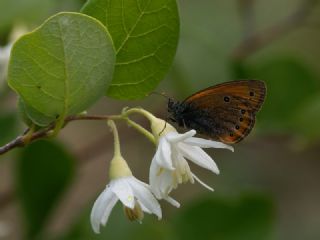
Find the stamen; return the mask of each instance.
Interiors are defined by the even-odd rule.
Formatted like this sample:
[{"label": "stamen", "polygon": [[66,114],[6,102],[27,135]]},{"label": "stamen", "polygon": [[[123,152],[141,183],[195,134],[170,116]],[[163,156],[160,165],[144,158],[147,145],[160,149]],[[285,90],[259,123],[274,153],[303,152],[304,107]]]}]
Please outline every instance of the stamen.
[{"label": "stamen", "polygon": [[134,221],[136,220],[141,223],[144,217],[144,214],[140,205],[137,201],[135,201],[135,205],[133,209],[127,208],[129,207],[124,206],[124,212],[127,217],[130,221]]}]

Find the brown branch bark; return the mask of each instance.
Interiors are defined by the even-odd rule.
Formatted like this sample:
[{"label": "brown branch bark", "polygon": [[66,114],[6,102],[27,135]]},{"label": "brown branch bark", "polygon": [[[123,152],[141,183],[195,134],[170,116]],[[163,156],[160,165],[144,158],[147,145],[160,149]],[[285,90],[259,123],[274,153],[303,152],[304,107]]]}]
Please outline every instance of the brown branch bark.
[{"label": "brown branch bark", "polygon": [[[53,129],[54,129],[55,125],[53,124],[46,128],[38,130],[31,134],[31,136],[28,136],[28,132],[27,130],[22,134],[0,148],[0,155],[2,155],[16,148],[25,146],[27,144],[39,139],[46,138],[51,136],[50,134]],[[77,120],[107,120],[114,117],[115,116],[99,115],[77,115],[75,116],[70,116],[65,119],[64,126],[66,126],[69,122]]]}]

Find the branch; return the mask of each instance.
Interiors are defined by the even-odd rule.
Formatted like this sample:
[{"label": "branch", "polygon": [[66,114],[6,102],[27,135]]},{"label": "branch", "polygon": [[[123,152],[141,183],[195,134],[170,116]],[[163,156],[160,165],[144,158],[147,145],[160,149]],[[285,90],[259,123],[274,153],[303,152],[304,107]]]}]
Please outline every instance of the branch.
[{"label": "branch", "polygon": [[[127,124],[133,127],[148,138],[152,142],[154,142],[154,138],[152,134],[144,128],[138,124],[130,120],[128,116],[132,113],[136,113],[138,112],[146,117],[146,111],[135,108],[131,108],[133,109],[123,111],[121,115],[80,115],[68,116],[64,121],[62,125],[64,127],[72,121],[79,120],[104,120],[102,121],[111,120],[123,120],[127,121]],[[15,139],[1,147],[0,148],[0,155],[2,155],[13,149],[18,147],[22,147],[34,141],[39,139],[51,137],[55,135],[54,131],[56,126],[56,122],[47,127],[34,132],[29,129],[25,130],[23,134],[15,138]],[[144,112],[144,114],[141,113]]]},{"label": "branch", "polygon": [[[24,131],[24,133],[8,143],[1,147],[0,148],[0,155],[2,155],[13,149],[18,147],[22,147],[36,140],[49,137],[51,136],[51,133],[55,126],[55,124],[52,124],[46,128],[33,132],[30,136],[28,133],[30,132],[28,130]],[[97,115],[78,115],[74,116],[70,116],[66,118],[64,122],[64,126],[66,126],[69,122],[77,120],[100,120],[117,119],[121,119],[121,117],[119,116]]]},{"label": "branch", "polygon": [[306,19],[310,14],[313,9],[319,2],[319,0],[304,0],[300,5],[297,10],[290,15],[285,19],[259,33],[254,34],[244,39],[235,49],[232,54],[232,58],[235,60],[242,60],[248,57],[255,52],[260,49],[269,44],[283,35],[298,27],[303,24]]}]

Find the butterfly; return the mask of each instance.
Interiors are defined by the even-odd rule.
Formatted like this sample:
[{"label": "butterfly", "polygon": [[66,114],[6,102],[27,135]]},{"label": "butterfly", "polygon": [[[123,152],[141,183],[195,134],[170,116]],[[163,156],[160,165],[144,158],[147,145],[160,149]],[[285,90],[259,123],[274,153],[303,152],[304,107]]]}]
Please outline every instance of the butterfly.
[{"label": "butterfly", "polygon": [[255,123],[256,114],[260,109],[265,99],[266,93],[266,86],[264,82],[259,80],[240,80],[236,81],[227,82],[206,88],[188,97],[181,102],[169,99],[168,104],[169,120],[176,123],[180,126],[189,129],[194,129],[199,133],[211,139],[220,141],[229,144],[237,143],[244,139],[251,131]]}]

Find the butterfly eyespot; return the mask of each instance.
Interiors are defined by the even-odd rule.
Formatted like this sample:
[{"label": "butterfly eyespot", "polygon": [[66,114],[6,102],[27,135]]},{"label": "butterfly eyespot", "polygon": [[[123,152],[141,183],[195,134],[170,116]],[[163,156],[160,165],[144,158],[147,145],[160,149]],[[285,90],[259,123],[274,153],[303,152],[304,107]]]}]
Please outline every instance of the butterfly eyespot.
[{"label": "butterfly eyespot", "polygon": [[237,130],[240,129],[240,126],[236,125],[235,127]]},{"label": "butterfly eyespot", "polygon": [[242,109],[241,110],[241,114],[245,114],[246,110]]},{"label": "butterfly eyespot", "polygon": [[229,136],[232,137],[235,135],[232,133],[230,133]]},{"label": "butterfly eyespot", "polygon": [[240,118],[239,121],[241,122],[245,119],[242,118]]},{"label": "butterfly eyespot", "polygon": [[230,98],[226,96],[225,95],[224,100],[225,102],[229,102],[230,100]]},{"label": "butterfly eyespot", "polygon": [[250,94],[250,96],[254,96],[254,92],[251,91]]}]

